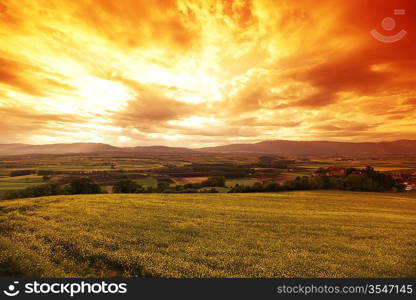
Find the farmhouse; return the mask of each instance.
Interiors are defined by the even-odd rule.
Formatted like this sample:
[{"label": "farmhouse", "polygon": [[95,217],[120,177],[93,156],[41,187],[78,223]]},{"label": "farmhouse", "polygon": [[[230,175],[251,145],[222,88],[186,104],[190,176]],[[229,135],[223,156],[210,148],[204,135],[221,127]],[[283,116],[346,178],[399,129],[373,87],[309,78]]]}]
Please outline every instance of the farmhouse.
[{"label": "farmhouse", "polygon": [[346,174],[346,169],[342,167],[341,167],[332,166],[325,169],[320,168],[312,175],[315,176],[324,176],[322,175],[329,176],[345,176]]},{"label": "farmhouse", "polygon": [[405,190],[409,191],[412,190],[416,190],[416,172],[412,173],[395,172],[390,174],[392,175],[392,176],[397,182],[402,184],[405,185]]},{"label": "farmhouse", "polygon": [[406,184],[406,190],[416,190],[416,176],[414,172],[409,178],[405,184]]},{"label": "farmhouse", "polygon": [[346,172],[346,169],[341,167],[328,167],[327,170],[326,175],[329,176],[345,176]]},{"label": "farmhouse", "polygon": [[407,191],[416,190],[416,182],[406,182],[402,183],[405,185],[405,190]]}]

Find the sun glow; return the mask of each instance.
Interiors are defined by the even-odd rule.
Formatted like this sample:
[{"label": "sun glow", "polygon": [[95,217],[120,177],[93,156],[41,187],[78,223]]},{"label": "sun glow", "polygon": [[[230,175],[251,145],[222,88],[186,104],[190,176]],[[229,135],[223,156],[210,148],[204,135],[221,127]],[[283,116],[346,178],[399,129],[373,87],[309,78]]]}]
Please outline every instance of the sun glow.
[{"label": "sun glow", "polygon": [[110,110],[120,110],[126,105],[127,101],[134,97],[134,92],[130,90],[125,86],[117,82],[112,81],[89,76],[73,82],[73,84],[77,87],[78,93],[82,103],[81,104],[87,108],[92,110],[97,109],[101,111]]},{"label": "sun glow", "polygon": [[217,119],[216,118],[202,117],[198,117],[195,116],[187,118],[181,120],[177,120],[169,121],[169,124],[174,125],[181,126],[179,127],[198,128],[209,128],[209,126],[217,126],[222,123]]},{"label": "sun glow", "polygon": [[[0,142],[31,142],[94,141],[134,144],[164,144],[181,146],[199,143],[210,145],[220,142],[267,140],[286,137],[340,140],[374,140],[399,138],[410,139],[415,135],[416,97],[413,65],[416,58],[415,44],[407,38],[396,45],[381,45],[368,34],[398,3],[374,1],[371,15],[367,14],[368,7],[361,1],[353,0],[346,2],[321,0],[280,1],[256,0],[222,1],[218,0],[177,0],[155,1],[134,0],[104,1],[62,1],[52,0],[48,2],[0,0],[0,112],[4,117],[0,122],[2,132]],[[403,16],[399,25],[407,30],[410,38],[416,19]],[[407,11],[416,11],[416,5],[402,2]],[[118,138],[125,133],[126,139]]]}]

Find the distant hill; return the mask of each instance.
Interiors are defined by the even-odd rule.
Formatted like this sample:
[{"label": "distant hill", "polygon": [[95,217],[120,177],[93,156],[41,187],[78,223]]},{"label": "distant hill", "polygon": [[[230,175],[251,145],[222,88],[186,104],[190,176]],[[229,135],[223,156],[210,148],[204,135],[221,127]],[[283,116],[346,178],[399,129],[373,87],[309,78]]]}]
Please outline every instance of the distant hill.
[{"label": "distant hill", "polygon": [[176,147],[156,146],[124,147],[118,147],[106,144],[98,143],[70,143],[68,144],[51,144],[39,145],[17,144],[0,144],[0,156],[36,154],[68,154],[91,153],[112,153],[110,152],[119,153],[132,153],[155,154],[184,153],[195,152],[192,149]]},{"label": "distant hill", "polygon": [[416,154],[416,141],[412,140],[404,140],[389,142],[364,142],[360,143],[346,142],[314,141],[298,141],[276,140],[274,141],[267,141],[251,144],[233,144],[221,146],[201,148],[200,151],[209,152],[247,152],[270,153],[285,155],[355,155],[372,154],[376,155],[399,154]]},{"label": "distant hill", "polygon": [[130,152],[139,153],[156,154],[161,153],[165,154],[174,153],[192,153],[197,151],[187,148],[181,147],[177,147],[157,146],[136,146],[138,147],[119,148],[123,151],[127,151]]},{"label": "distant hill", "polygon": [[55,154],[78,153],[103,152],[114,151],[120,148],[106,144],[96,143],[72,143],[70,144],[51,144],[39,145],[17,144],[0,144],[0,155],[11,155],[34,154]]},{"label": "distant hill", "polygon": [[106,144],[98,143],[82,143],[60,144],[33,145],[23,144],[0,144],[0,156],[13,155],[36,154],[68,154],[72,153],[76,154],[83,153],[132,153],[155,154],[194,153],[202,152],[211,153],[224,153],[239,152],[263,153],[284,155],[288,156],[293,155],[297,156],[308,155],[322,155],[327,156],[344,155],[348,156],[365,155],[416,154],[416,140],[404,140],[389,142],[364,142],[360,143],[346,142],[314,141],[298,141],[276,140],[249,144],[233,144],[221,146],[192,149],[181,147],[153,146],[123,147],[118,147]]}]

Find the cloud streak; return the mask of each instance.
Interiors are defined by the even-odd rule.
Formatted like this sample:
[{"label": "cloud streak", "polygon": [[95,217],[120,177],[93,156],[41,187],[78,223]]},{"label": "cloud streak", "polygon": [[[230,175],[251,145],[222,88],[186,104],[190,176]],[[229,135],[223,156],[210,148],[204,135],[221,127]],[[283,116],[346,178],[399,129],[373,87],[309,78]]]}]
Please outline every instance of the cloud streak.
[{"label": "cloud streak", "polygon": [[[1,0],[0,5],[0,112],[2,116],[0,142],[103,142],[129,146],[153,144],[198,147],[235,142],[254,142],[268,139],[369,141],[416,138],[413,128],[416,115],[416,75],[416,2],[408,0],[391,2],[371,0],[332,1],[210,0],[156,0],[28,1]],[[373,29],[389,35],[380,25],[383,18],[392,14],[394,8],[406,9],[406,16],[397,16],[397,29],[407,29],[407,37],[394,44],[384,44],[375,40],[368,32]]]}]

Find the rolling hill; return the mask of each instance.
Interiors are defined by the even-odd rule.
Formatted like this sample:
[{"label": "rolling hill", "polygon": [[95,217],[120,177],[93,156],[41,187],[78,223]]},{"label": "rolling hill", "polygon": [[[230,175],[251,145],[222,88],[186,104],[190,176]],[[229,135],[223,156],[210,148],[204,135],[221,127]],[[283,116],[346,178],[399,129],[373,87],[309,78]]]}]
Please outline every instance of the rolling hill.
[{"label": "rolling hill", "polygon": [[209,152],[246,152],[273,153],[283,155],[362,155],[367,154],[376,155],[399,154],[416,154],[416,141],[410,140],[405,140],[389,142],[364,142],[360,143],[344,142],[316,141],[298,141],[277,140],[273,141],[267,141],[251,144],[234,144],[214,147],[210,147],[199,149],[200,151]]},{"label": "rolling hill", "polygon": [[39,145],[17,144],[0,144],[0,156],[18,155],[37,154],[69,154],[92,153],[132,153],[155,154],[184,153],[195,152],[192,149],[176,147],[156,146],[152,146],[144,147],[146,146],[132,147],[118,147],[106,144],[98,143],[73,143],[69,144],[51,144]]},{"label": "rolling hill", "polygon": [[114,151],[120,148],[106,144],[96,143],[72,143],[70,144],[51,144],[39,145],[17,144],[0,144],[0,155],[12,155],[35,154],[54,154],[77,153],[106,152]]},{"label": "rolling hill", "polygon": [[127,151],[137,153],[142,153],[159,154],[180,153],[191,153],[195,152],[195,150],[187,148],[182,147],[178,147],[158,146],[136,146],[138,147],[124,148],[120,148],[121,151]]},{"label": "rolling hill", "polygon": [[364,155],[385,155],[416,154],[416,140],[403,140],[388,142],[356,142],[308,141],[273,140],[249,144],[234,144],[219,146],[194,149],[179,147],[155,146],[120,147],[99,143],[48,144],[44,145],[12,144],[0,144],[0,156],[32,154],[49,154],[92,153],[114,152],[121,153],[165,154],[182,153],[227,153],[240,152],[263,153],[285,155],[289,156],[293,155],[297,156],[308,155],[323,155],[327,156],[336,155],[347,155],[351,156]]},{"label": "rolling hill", "polygon": [[0,252],[0,276],[17,277],[180,277],[194,278],[207,277],[247,278],[306,277],[416,277],[414,247],[416,240],[416,201],[411,194],[365,193],[329,191],[305,191],[262,194],[188,194],[129,194],[52,196],[43,198],[23,199],[0,202],[1,221]]}]

